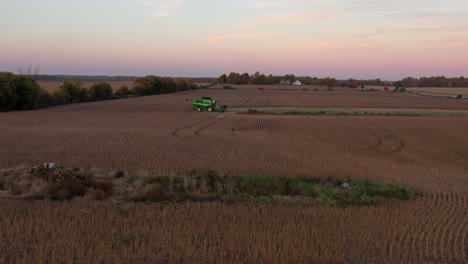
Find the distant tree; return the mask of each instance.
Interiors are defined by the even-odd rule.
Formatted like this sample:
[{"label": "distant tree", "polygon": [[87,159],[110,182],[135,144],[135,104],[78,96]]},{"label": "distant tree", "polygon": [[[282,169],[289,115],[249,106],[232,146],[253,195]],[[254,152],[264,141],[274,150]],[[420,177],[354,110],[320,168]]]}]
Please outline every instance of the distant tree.
[{"label": "distant tree", "polygon": [[131,93],[130,89],[126,86],[124,85],[116,91],[114,95],[117,97],[127,97],[132,94]]},{"label": "distant tree", "polygon": [[70,102],[81,102],[89,100],[89,91],[85,88],[82,87],[82,85],[80,81],[65,81],[60,87],[61,90],[69,94],[70,96]]},{"label": "distant tree", "polygon": [[172,78],[167,77],[164,77],[160,78],[160,79],[162,87],[161,93],[165,94],[166,93],[172,93],[177,91],[177,85],[173,80]]},{"label": "distant tree", "polygon": [[336,79],[334,78],[328,77],[323,80],[323,84],[330,90],[332,90],[332,89],[336,84]]},{"label": "distant tree", "polygon": [[91,95],[91,100],[97,101],[102,100],[107,100],[112,99],[113,93],[113,92],[112,88],[110,84],[106,82],[102,82],[94,84],[93,84],[90,89]]},{"label": "distant tree", "polygon": [[71,101],[71,97],[65,90],[61,89],[58,90],[53,92],[50,97],[51,103],[53,105],[58,105],[67,104]]},{"label": "distant tree", "polygon": [[177,91],[184,91],[188,90],[190,86],[189,81],[186,80],[181,78],[182,79],[177,79],[176,81]]},{"label": "distant tree", "polygon": [[15,76],[11,73],[1,73],[0,71],[0,111],[7,111],[12,110],[15,108],[18,97],[15,90]]},{"label": "distant tree", "polygon": [[288,83],[292,83],[296,81],[296,76],[293,74],[288,74],[284,76],[284,79],[288,81],[290,82]]},{"label": "distant tree", "polygon": [[270,85],[276,84],[275,83],[276,80],[275,75],[274,77],[271,73],[270,75],[266,76],[265,80],[265,84]]},{"label": "distant tree", "polygon": [[18,75],[27,76],[28,76],[36,80],[38,79],[40,71],[40,67],[36,65],[28,65],[30,66],[22,67],[17,67]]},{"label": "distant tree", "polygon": [[162,92],[162,83],[159,77],[151,75],[149,76],[143,77],[136,79],[134,85],[133,90],[133,94],[142,96],[149,95],[161,94]]},{"label": "distant tree", "polygon": [[222,84],[227,83],[227,76],[226,74],[222,74],[218,79],[218,83]]},{"label": "distant tree", "polygon": [[15,75],[11,73],[0,73],[0,111],[21,110],[32,110],[48,106],[50,103],[50,99],[48,93],[39,86],[33,77],[25,75]]},{"label": "distant tree", "polygon": [[241,84],[249,84],[250,82],[250,75],[247,73],[243,73],[241,76]]},{"label": "distant tree", "polygon": [[239,73],[231,72],[227,78],[227,83],[234,84],[242,84],[242,82],[241,75]]},{"label": "distant tree", "polygon": [[15,109],[18,110],[32,110],[44,107],[43,104],[44,95],[46,92],[40,88],[40,87],[32,77],[28,76],[16,76],[15,81],[15,90],[17,97]]},{"label": "distant tree", "polygon": [[[154,95],[168,93],[176,92],[178,89],[178,85],[172,78],[166,77],[159,77],[151,75],[145,77],[139,78],[135,81],[134,86],[132,90],[132,94],[137,95],[143,96],[148,95]],[[185,80],[187,87],[192,87],[191,81]],[[182,80],[181,82],[178,84],[182,84]]]},{"label": "distant tree", "polygon": [[254,75],[254,77],[252,81],[253,84],[261,85],[262,84],[267,84],[267,79],[265,75],[264,74]]},{"label": "distant tree", "polygon": [[411,77],[407,77],[402,80],[401,81],[402,86],[407,87],[417,87],[419,84],[419,80],[416,78]]}]

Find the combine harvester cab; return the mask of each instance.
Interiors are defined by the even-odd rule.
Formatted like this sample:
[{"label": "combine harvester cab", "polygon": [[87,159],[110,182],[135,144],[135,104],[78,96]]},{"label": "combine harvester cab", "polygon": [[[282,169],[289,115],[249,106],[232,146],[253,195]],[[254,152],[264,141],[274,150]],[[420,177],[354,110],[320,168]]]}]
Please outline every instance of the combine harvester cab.
[{"label": "combine harvester cab", "polygon": [[192,103],[193,109],[197,110],[199,112],[205,111],[212,112],[225,112],[227,109],[227,105],[222,105],[224,106],[217,107],[217,101],[213,100],[212,97],[204,97],[201,99],[188,99],[185,101],[192,101]]}]

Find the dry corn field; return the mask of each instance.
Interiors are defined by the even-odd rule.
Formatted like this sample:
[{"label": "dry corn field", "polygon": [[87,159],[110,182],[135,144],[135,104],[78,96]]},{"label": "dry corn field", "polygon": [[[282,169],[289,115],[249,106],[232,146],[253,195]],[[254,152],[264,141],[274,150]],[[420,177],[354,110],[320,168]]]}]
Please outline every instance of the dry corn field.
[{"label": "dry corn field", "polygon": [[233,110],[223,113],[195,112],[185,99],[209,96],[231,108],[268,107],[390,108],[432,111],[468,111],[468,101],[379,92],[340,90],[329,92],[322,91],[224,90],[207,89],[155,96],[91,103],[77,104],[29,112],[0,113],[0,168],[29,167],[47,162],[54,162],[64,166],[115,171],[122,170],[128,174],[143,175],[152,172],[184,172],[200,169],[211,169],[226,175],[264,175],[307,178],[328,177],[384,182],[415,190],[421,194],[416,199],[392,204],[373,207],[314,207],[212,202],[187,202],[170,206],[118,203],[111,201],[89,201],[80,197],[67,202],[33,201],[8,197],[0,198],[0,263],[468,263],[468,116],[351,116],[265,115],[236,114]]}]

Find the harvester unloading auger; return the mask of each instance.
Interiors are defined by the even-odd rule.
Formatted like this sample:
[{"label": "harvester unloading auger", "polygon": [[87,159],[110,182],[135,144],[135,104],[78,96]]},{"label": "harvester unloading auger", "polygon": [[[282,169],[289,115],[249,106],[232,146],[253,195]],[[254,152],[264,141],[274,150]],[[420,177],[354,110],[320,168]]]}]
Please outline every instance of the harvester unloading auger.
[{"label": "harvester unloading auger", "polygon": [[201,99],[186,99],[186,101],[192,101],[192,103],[193,109],[197,110],[199,112],[205,111],[212,112],[225,112],[227,108],[227,105],[223,105],[219,107],[217,107],[217,101],[213,100],[212,97],[204,97]]}]

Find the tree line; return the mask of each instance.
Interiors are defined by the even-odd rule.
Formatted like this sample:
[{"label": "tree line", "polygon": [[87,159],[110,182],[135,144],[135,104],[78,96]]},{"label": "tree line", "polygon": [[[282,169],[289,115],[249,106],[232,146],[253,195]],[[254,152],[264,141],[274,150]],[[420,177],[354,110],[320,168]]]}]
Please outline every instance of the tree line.
[{"label": "tree line", "polygon": [[462,77],[449,78],[444,76],[434,76],[432,77],[420,77],[422,78],[407,77],[398,82],[397,81],[397,85],[404,87],[468,87],[468,78]]},{"label": "tree line", "polygon": [[198,86],[193,83],[191,79],[175,79],[167,77],[149,76],[138,78],[136,79],[132,88],[125,86],[120,87],[118,90],[114,91],[109,83],[105,82],[96,83],[89,87],[83,87],[81,81],[65,81],[57,91],[50,93],[40,87],[40,86],[32,76],[20,75],[9,73],[0,72],[0,111],[27,110],[31,110],[66,104],[116,99],[132,96],[143,96],[170,93],[192,89],[198,89]]},{"label": "tree line", "polygon": [[[437,76],[433,77],[420,77],[422,78],[407,77],[398,81],[384,81],[379,78],[373,79],[362,79],[360,80],[351,78],[346,80],[336,80],[335,85],[340,87],[361,88],[368,85],[375,86],[415,87],[468,87],[468,78],[462,77],[449,78],[444,76]],[[275,75],[266,75],[257,71],[255,74],[251,75],[247,73],[239,74],[241,73],[232,72],[229,74],[223,74],[218,79],[218,83],[223,84],[240,84],[238,85],[249,84],[271,85],[280,84],[290,84],[297,80],[301,81],[302,84],[307,85],[323,85],[327,86],[327,82],[330,77],[324,78],[305,76],[296,76],[293,74],[289,74],[281,76]]]},{"label": "tree line", "polygon": [[329,86],[330,79],[333,79],[335,85],[343,87],[348,87],[357,88],[358,86],[371,85],[385,85],[389,86],[392,83],[383,81],[379,79],[361,80],[350,79],[346,80],[337,80],[331,77],[321,78],[305,76],[296,76],[293,74],[287,74],[282,76],[276,75],[266,75],[261,73],[257,71],[255,74],[250,75],[249,73],[245,73],[241,74],[236,72],[232,72],[228,74],[224,74],[218,77],[218,83],[223,84],[235,84],[242,85],[249,84],[266,85],[287,84],[291,84],[298,80],[305,85],[318,85]]},{"label": "tree line", "polygon": [[241,85],[246,84],[257,84],[270,85],[279,84],[283,81],[287,80],[291,82],[291,83],[298,79],[292,74],[283,76],[266,75],[257,71],[255,74],[251,75],[248,73],[239,74],[241,73],[231,72],[229,75],[225,74],[221,75],[218,79],[218,83],[223,84],[237,84]]}]

